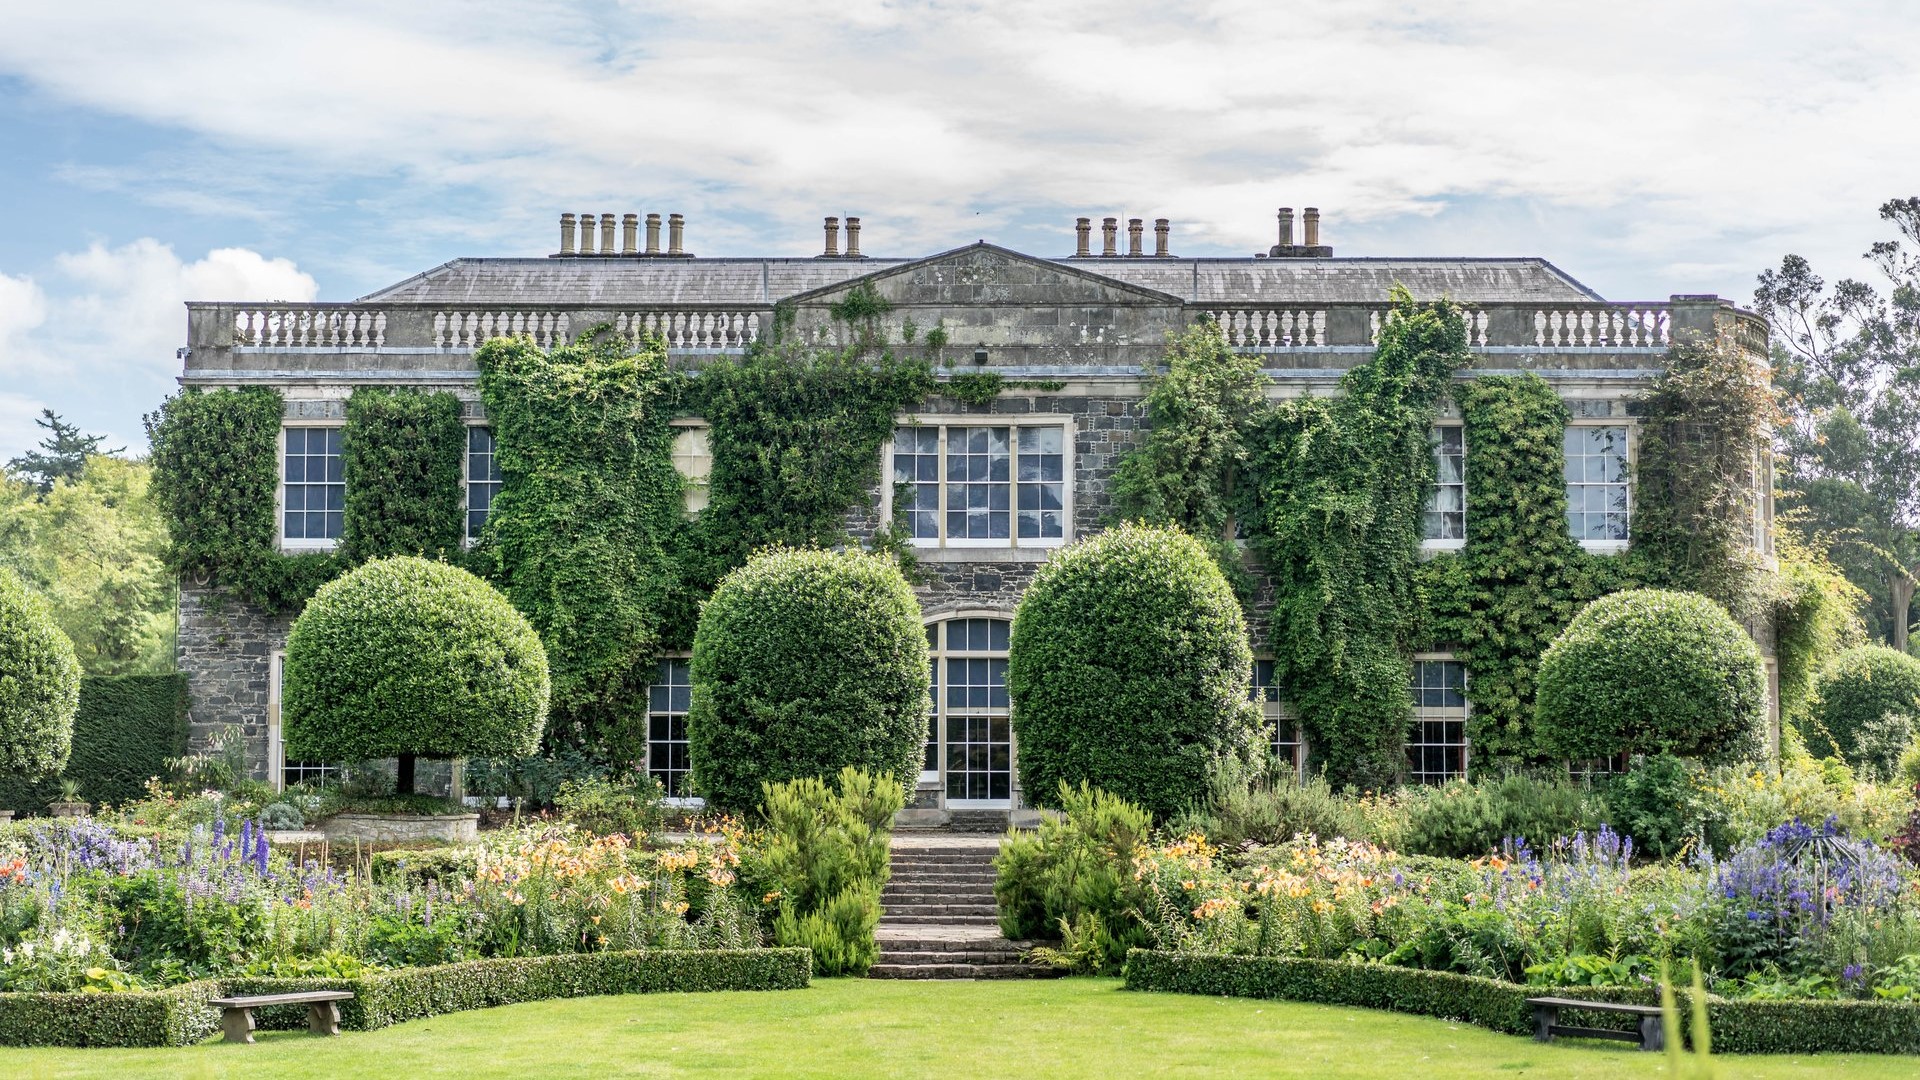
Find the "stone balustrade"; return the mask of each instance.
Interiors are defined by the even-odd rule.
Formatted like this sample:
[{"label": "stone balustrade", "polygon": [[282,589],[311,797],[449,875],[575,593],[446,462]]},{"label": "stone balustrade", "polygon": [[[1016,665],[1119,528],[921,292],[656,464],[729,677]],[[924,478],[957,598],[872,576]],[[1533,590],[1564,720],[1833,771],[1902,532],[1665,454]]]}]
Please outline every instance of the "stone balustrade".
[{"label": "stone balustrade", "polygon": [[234,306],[232,333],[234,347],[379,349],[385,345],[386,314],[383,310],[348,304],[301,304],[282,303]]}]

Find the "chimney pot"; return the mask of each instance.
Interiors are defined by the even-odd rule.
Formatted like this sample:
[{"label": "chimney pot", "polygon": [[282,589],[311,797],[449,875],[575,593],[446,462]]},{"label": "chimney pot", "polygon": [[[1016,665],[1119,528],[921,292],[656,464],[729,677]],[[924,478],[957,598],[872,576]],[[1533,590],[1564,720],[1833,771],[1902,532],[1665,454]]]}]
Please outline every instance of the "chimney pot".
[{"label": "chimney pot", "polygon": [[560,255],[575,255],[575,242],[576,218],[573,213],[563,213],[560,217]]},{"label": "chimney pot", "polygon": [[1078,217],[1076,221],[1076,250],[1075,257],[1080,258],[1090,257],[1090,243],[1091,219],[1087,217]]},{"label": "chimney pot", "polygon": [[645,218],[646,234],[645,254],[655,256],[660,255],[660,235],[661,219],[659,213],[648,213]]},{"label": "chimney pot", "polygon": [[839,257],[839,219],[833,216],[829,216],[824,218],[824,230],[825,236],[823,257],[830,258]]},{"label": "chimney pot", "polygon": [[1292,207],[1283,207],[1278,210],[1278,243],[1280,247],[1284,248],[1293,246],[1293,221],[1294,213]]},{"label": "chimney pot", "polygon": [[681,256],[685,254],[683,249],[684,217],[678,213],[669,214],[668,222],[669,226],[669,246],[667,254],[671,256]]},{"label": "chimney pot", "polygon": [[1128,257],[1140,257],[1144,256],[1143,245],[1143,218],[1130,218],[1127,227],[1129,241],[1128,252]]},{"label": "chimney pot", "polygon": [[638,254],[637,243],[638,215],[632,213],[627,213],[622,216],[622,255],[630,256]]},{"label": "chimney pot", "polygon": [[615,238],[616,218],[614,214],[609,213],[600,215],[601,231],[600,254],[610,256],[615,254]]},{"label": "chimney pot", "polygon": [[847,216],[846,221],[847,245],[846,256],[851,259],[857,259],[862,257],[859,246],[861,225],[860,218],[856,216]]},{"label": "chimney pot", "polygon": [[1306,207],[1303,212],[1304,234],[1304,245],[1308,247],[1319,247],[1319,235],[1320,213],[1317,207]]},{"label": "chimney pot", "polygon": [[1118,253],[1117,247],[1118,219],[1114,217],[1104,217],[1103,222],[1103,250],[1102,257],[1117,257]]},{"label": "chimney pot", "polygon": [[1155,257],[1170,257],[1169,243],[1170,233],[1170,220],[1166,218],[1155,219],[1156,250]]}]

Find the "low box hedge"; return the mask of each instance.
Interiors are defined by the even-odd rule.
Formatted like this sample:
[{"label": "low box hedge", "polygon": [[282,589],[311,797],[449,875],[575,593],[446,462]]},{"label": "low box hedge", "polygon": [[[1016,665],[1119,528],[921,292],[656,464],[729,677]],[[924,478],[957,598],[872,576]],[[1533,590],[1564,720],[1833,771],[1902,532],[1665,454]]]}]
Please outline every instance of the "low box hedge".
[{"label": "low box hedge", "polygon": [[[1362,963],[1297,958],[1186,954],[1134,948],[1129,954],[1124,973],[1127,989],[1277,999],[1382,1009],[1468,1022],[1507,1034],[1530,1035],[1534,1028],[1528,998],[1545,996],[1656,1004],[1656,992],[1630,988],[1536,987],[1453,973]],[[1920,1053],[1920,1004],[1885,1001],[1745,1001],[1708,996],[1708,1014],[1714,1050],[1735,1053]],[[1564,1013],[1562,1022],[1590,1026],[1622,1026],[1617,1015]],[[1688,991],[1679,992],[1682,1027],[1688,1025]]]},{"label": "low box hedge", "polygon": [[[154,993],[88,994],[0,994],[0,1045],[125,1046],[184,1045],[199,1041],[218,1029],[218,1011],[205,1004],[213,998],[319,989],[349,990],[356,996],[341,1003],[342,1028],[365,1031],[444,1013],[562,997],[642,993],[801,989],[811,984],[811,951],[802,947],[730,950],[656,950],[477,960],[441,966],[397,969],[350,979],[235,978],[193,983]],[[261,1029],[292,1029],[306,1026],[305,1005],[262,1010],[255,1017]]]}]

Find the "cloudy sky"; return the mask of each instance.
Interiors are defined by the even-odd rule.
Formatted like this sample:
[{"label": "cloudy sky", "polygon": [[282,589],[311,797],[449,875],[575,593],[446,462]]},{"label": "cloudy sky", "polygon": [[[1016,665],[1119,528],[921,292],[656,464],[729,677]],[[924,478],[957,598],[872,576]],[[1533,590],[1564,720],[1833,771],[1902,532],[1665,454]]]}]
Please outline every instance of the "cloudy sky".
[{"label": "cloudy sky", "polygon": [[295,0],[0,0],[0,461],[38,439],[30,420],[44,405],[138,450],[141,416],[172,390],[187,299],[348,299],[457,256],[547,254],[560,210],[686,213],[689,249],[704,255],[815,254],[823,214],[860,214],[868,254],[920,255],[983,237],[1038,254],[1069,254],[1073,216],[1172,217],[1176,254],[1245,255],[1270,244],[1275,206],[1321,206],[1325,239],[1342,255],[1542,255],[1613,299],[1708,291],[1748,301],[1756,272],[1794,251],[1832,278],[1865,272],[1859,254],[1884,234],[1874,210],[1886,198],[1919,193],[1920,25],[1908,0],[1554,3],[1465,0],[1145,4],[1133,0],[951,3],[586,0]]}]

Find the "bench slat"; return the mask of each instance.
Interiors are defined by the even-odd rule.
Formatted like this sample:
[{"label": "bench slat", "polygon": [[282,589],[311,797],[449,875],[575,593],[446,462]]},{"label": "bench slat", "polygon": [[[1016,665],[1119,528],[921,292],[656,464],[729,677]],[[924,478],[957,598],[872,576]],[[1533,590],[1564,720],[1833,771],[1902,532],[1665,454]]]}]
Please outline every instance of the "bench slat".
[{"label": "bench slat", "polygon": [[1526,1000],[1529,1005],[1554,1007],[1562,1009],[1579,1009],[1637,1015],[1660,1015],[1661,1009],[1657,1006],[1561,998],[1530,998]]},{"label": "bench slat", "polygon": [[256,1008],[290,1004],[298,1004],[347,1000],[355,997],[351,991],[321,990],[215,999],[209,1002],[210,1006],[221,1008]]},{"label": "bench slat", "polygon": [[1626,1031],[1615,1029],[1604,1029],[1556,1025],[1549,1027],[1550,1033],[1555,1036],[1612,1039],[1637,1043],[1643,1041],[1639,1031]]}]

